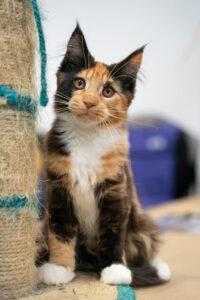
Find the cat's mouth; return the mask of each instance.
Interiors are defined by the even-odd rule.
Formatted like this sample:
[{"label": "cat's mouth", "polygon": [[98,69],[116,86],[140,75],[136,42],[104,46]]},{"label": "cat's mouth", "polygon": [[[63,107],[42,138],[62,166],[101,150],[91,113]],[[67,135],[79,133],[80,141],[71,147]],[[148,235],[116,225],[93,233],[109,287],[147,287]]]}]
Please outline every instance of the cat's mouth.
[{"label": "cat's mouth", "polygon": [[77,119],[82,123],[97,124],[103,122],[106,118],[105,114],[99,113],[92,111],[89,110],[85,111],[73,112],[73,113],[76,118]]},{"label": "cat's mouth", "polygon": [[85,119],[88,120],[86,119],[90,120],[94,120],[97,116],[95,114],[88,110],[89,111],[81,112],[78,114],[77,114],[79,118]]},{"label": "cat's mouth", "polygon": [[94,108],[86,109],[87,108],[81,109],[79,108],[74,105],[71,105],[70,110],[73,115],[78,119],[83,122],[102,122],[107,116],[105,112],[105,111]]},{"label": "cat's mouth", "polygon": [[94,115],[89,111],[89,110],[85,110],[83,111],[78,113],[78,116],[82,117],[86,117],[84,116],[89,117]]}]

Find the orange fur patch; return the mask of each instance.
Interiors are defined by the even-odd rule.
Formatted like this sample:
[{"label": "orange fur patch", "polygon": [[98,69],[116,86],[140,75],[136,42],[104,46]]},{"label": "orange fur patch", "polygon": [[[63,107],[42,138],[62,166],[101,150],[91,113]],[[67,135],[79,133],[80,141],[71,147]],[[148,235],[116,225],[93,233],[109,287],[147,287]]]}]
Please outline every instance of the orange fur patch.
[{"label": "orange fur patch", "polygon": [[49,243],[50,255],[49,262],[52,263],[66,267],[68,267],[72,270],[70,271],[74,271],[75,267],[75,248],[76,240],[74,239],[69,242],[62,242],[58,240],[54,234],[50,233],[49,234]]},{"label": "orange fur patch", "polygon": [[96,63],[96,65],[92,68],[81,71],[78,75],[79,76],[94,82],[95,85],[99,84],[98,83],[102,84],[103,82],[104,84],[106,83],[108,79],[110,79],[109,73],[106,67],[103,63]]},{"label": "orange fur patch", "polygon": [[48,169],[59,175],[69,174],[71,168],[71,164],[70,157],[65,155],[59,155],[55,153],[49,153],[48,156]]},{"label": "orange fur patch", "polygon": [[134,56],[132,60],[133,60],[133,63],[139,67],[141,65],[143,54],[143,52],[139,52],[138,54]]},{"label": "orange fur patch", "polygon": [[124,165],[125,161],[126,159],[127,161],[128,144],[124,142],[121,146],[109,152],[102,157],[102,164],[103,164],[102,168],[103,170],[98,179],[98,181],[102,181],[106,178],[112,178],[116,177],[119,173],[120,172],[120,168]]}]

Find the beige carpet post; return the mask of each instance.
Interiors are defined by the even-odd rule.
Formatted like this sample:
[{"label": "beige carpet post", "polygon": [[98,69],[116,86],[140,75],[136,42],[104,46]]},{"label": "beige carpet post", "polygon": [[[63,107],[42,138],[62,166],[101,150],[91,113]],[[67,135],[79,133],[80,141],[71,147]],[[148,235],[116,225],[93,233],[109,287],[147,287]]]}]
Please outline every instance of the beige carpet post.
[{"label": "beige carpet post", "polygon": [[[0,99],[0,197],[25,196],[32,201],[36,194],[37,178],[36,159],[37,153],[37,149],[35,129],[35,120],[29,113],[9,108],[6,103],[6,99]],[[30,2],[23,0],[0,0],[0,85],[7,85],[18,92],[30,96],[34,99],[36,99],[35,53],[37,37],[35,27],[34,18]],[[17,211],[0,207],[0,299],[17,299],[28,292],[34,286],[36,275],[36,270],[34,265],[35,247],[35,229],[36,215],[30,204]]]}]

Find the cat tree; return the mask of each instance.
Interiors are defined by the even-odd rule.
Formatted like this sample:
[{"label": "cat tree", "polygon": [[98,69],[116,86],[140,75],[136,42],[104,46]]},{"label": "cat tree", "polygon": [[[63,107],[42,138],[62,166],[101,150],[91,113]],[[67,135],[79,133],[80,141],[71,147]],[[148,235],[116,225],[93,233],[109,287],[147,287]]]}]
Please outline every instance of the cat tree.
[{"label": "cat tree", "polygon": [[47,103],[45,74],[46,63],[45,48],[39,12],[36,0],[1,0],[0,3],[0,299],[9,299],[18,298],[22,295],[26,294],[34,285],[36,278],[36,269],[34,264],[35,252],[35,233],[38,203],[36,195],[37,179],[37,169],[36,165],[37,155],[37,145],[35,127],[35,118],[38,104],[36,82],[35,57],[38,38],[39,37],[40,52],[42,57],[41,64],[41,90],[40,101],[43,106]]}]

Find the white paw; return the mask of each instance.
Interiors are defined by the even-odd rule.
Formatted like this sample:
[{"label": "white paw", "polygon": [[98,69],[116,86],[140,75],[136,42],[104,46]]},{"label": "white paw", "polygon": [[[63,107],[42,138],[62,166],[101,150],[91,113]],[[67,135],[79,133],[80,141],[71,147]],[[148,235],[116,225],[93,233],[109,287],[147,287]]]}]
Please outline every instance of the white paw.
[{"label": "white paw", "polygon": [[69,267],[69,269],[65,268],[65,267],[50,263],[46,263],[38,269],[38,275],[39,281],[44,283],[48,285],[53,285],[66,284],[72,280],[75,276],[74,272],[71,271]]},{"label": "white paw", "polygon": [[151,261],[152,266],[156,268],[159,278],[165,281],[166,281],[170,280],[171,276],[171,271],[168,265],[163,261],[159,258],[154,258],[152,262]]},{"label": "white paw", "polygon": [[101,273],[101,281],[107,284],[115,285],[122,284],[130,284],[132,281],[131,271],[125,266],[121,264],[112,264],[112,265],[103,269]]}]

